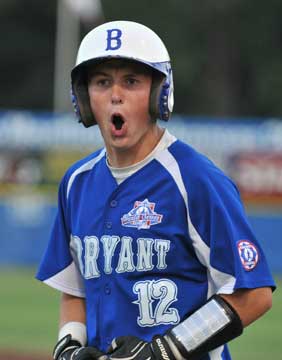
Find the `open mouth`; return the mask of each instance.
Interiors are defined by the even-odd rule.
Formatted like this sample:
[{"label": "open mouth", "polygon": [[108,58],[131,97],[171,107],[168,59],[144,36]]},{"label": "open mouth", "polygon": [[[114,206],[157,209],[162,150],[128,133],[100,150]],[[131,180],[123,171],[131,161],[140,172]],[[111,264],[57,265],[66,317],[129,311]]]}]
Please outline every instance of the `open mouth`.
[{"label": "open mouth", "polygon": [[112,117],[112,122],[114,125],[116,130],[121,130],[122,127],[124,123],[124,121],[121,115],[117,114],[114,114]]}]

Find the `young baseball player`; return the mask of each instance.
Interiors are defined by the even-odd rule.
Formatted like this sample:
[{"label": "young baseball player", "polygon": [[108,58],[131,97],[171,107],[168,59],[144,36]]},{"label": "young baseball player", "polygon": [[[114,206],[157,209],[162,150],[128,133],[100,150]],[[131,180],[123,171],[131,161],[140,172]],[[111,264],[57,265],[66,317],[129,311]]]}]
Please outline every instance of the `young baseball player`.
[{"label": "young baseball player", "polygon": [[73,99],[79,120],[87,127],[98,124],[106,146],[76,163],[67,171],[60,184],[58,210],[49,244],[37,274],[37,278],[62,292],[60,311],[60,330],[53,356],[55,360],[83,360],[100,358],[145,360],[150,359],[197,359],[208,360],[231,359],[226,343],[241,334],[244,328],[262,315],[271,307],[272,293],[275,285],[268,268],[264,254],[249,225],[236,187],[230,179],[208,159],[176,138],[157,123],[157,119],[168,121],[173,108],[173,78],[169,55],[161,39],[150,29],[140,24],[127,21],[115,21],[98,26],[85,37],[80,46],[76,65],[71,73]]}]

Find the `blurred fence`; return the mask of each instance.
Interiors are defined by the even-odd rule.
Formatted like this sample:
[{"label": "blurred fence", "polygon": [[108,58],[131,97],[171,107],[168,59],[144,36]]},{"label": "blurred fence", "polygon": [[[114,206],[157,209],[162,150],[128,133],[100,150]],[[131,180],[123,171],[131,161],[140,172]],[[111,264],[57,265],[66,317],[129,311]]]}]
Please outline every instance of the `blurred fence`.
[{"label": "blurred fence", "polygon": [[[46,113],[14,112],[1,112],[0,118],[0,265],[33,265],[39,262],[47,242],[56,210],[57,186],[60,179],[69,165],[83,156],[104,145],[97,127],[86,129],[76,123],[72,115],[67,114],[55,115]],[[175,116],[171,121],[164,125],[174,134],[208,156],[235,180],[240,190],[251,224],[265,251],[273,272],[282,274],[282,122],[275,119],[215,119],[199,117],[188,118]]]}]

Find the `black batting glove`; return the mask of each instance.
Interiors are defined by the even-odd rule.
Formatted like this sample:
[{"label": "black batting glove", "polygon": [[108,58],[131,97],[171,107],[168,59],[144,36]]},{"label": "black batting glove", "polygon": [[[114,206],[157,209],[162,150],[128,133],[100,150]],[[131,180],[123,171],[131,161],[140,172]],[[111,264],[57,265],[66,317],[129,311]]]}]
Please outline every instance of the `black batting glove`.
[{"label": "black batting glove", "polygon": [[78,341],[72,339],[71,335],[69,334],[59,340],[54,349],[53,354],[53,360],[102,360],[107,357],[98,349],[94,347],[82,347]]},{"label": "black batting glove", "polygon": [[148,359],[155,360],[176,360],[176,359],[171,350],[169,345],[164,337],[156,335],[158,336],[154,336],[151,342],[146,342],[139,338],[134,336],[123,336],[113,340],[111,345],[107,352],[109,359],[114,360],[130,359],[133,360],[144,360]]}]

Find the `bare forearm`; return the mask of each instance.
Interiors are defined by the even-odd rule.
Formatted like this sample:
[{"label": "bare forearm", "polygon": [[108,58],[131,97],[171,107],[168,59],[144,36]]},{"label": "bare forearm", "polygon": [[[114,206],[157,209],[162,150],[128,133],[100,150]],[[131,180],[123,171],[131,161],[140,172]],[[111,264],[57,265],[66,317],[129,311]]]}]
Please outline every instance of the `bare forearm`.
[{"label": "bare forearm", "polygon": [[237,312],[241,320],[244,327],[246,327],[257,319],[270,309],[272,305],[272,290],[268,287],[263,288],[251,289],[244,289],[238,290],[234,293],[230,295],[221,295]]},{"label": "bare forearm", "polygon": [[85,299],[62,293],[60,307],[60,317],[59,321],[60,325],[58,340],[53,352],[53,360],[84,360],[89,359],[97,360],[104,355],[99,349],[92,346],[87,346],[87,332],[85,322]]},{"label": "bare forearm", "polygon": [[84,298],[81,298],[73,296],[68,294],[62,293],[60,305],[60,310],[59,325],[60,329],[65,323],[73,321],[84,323],[86,318],[85,302]]}]

